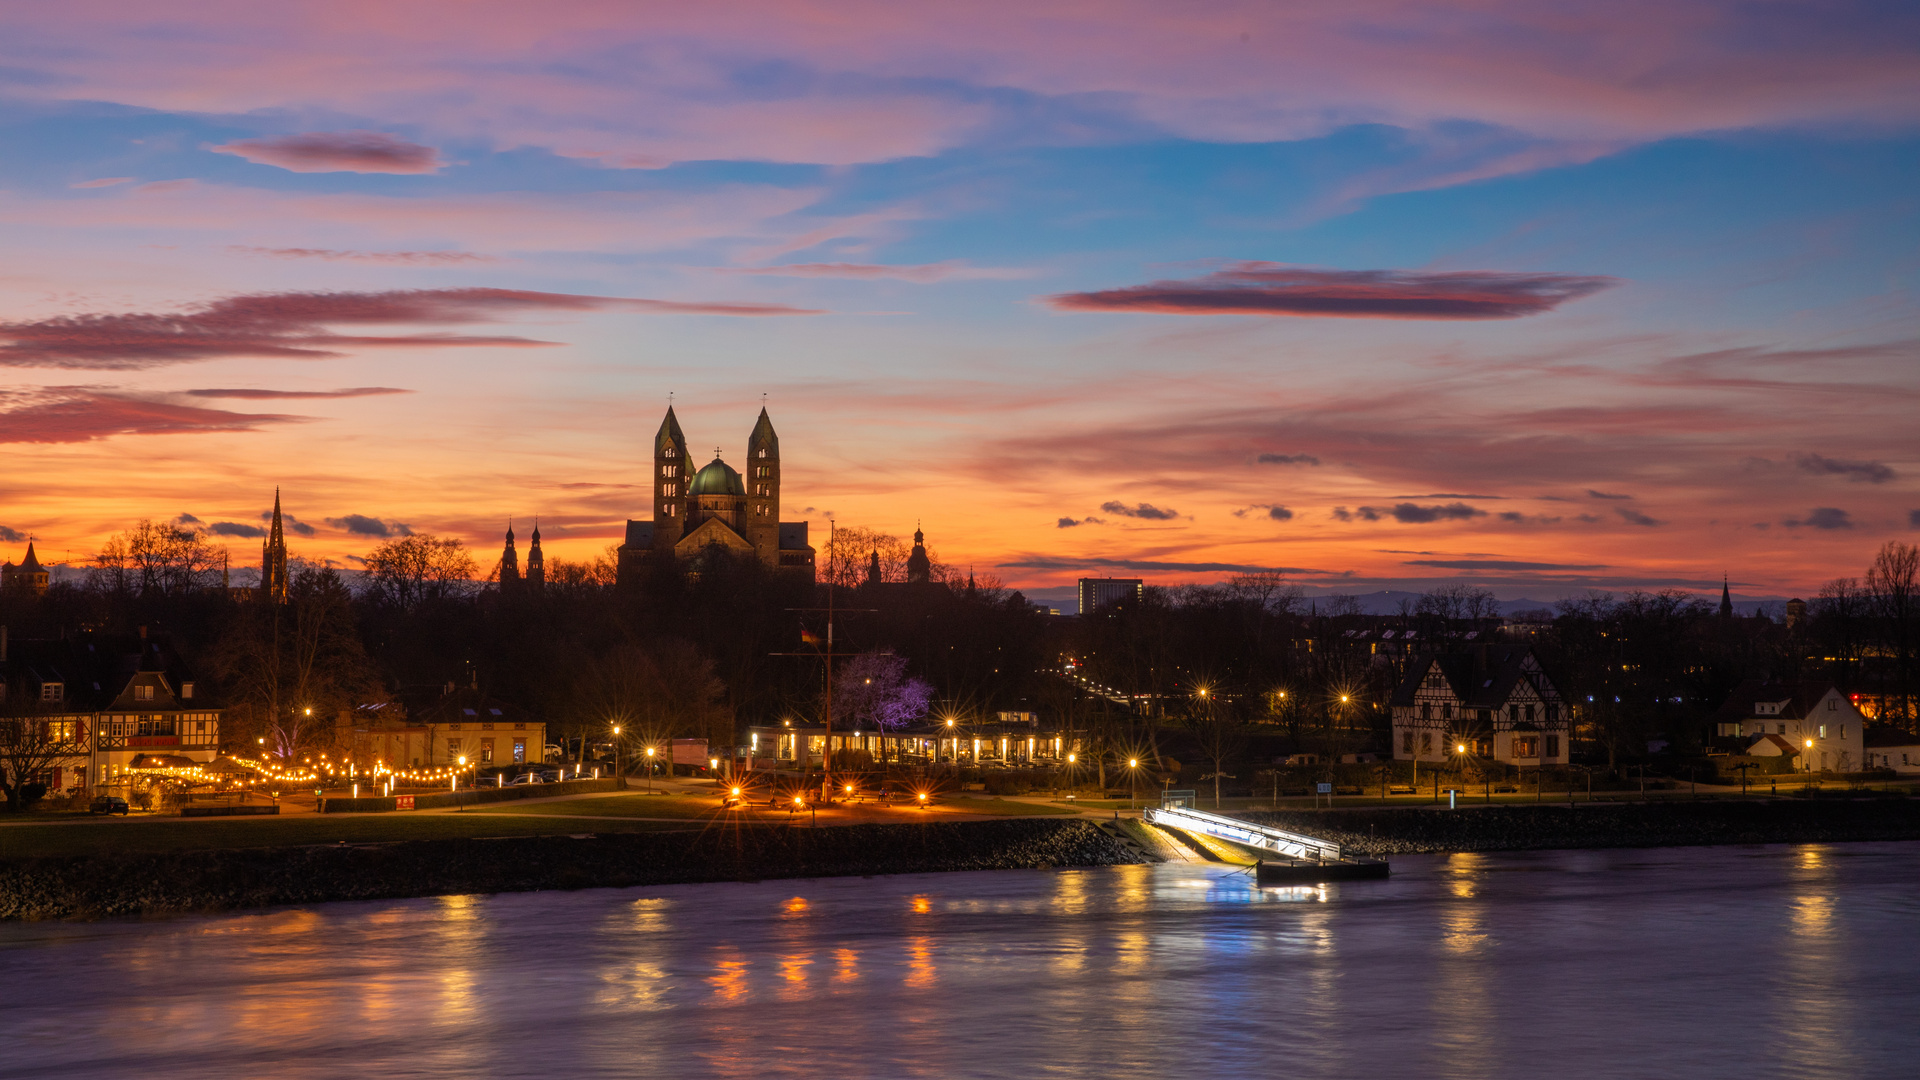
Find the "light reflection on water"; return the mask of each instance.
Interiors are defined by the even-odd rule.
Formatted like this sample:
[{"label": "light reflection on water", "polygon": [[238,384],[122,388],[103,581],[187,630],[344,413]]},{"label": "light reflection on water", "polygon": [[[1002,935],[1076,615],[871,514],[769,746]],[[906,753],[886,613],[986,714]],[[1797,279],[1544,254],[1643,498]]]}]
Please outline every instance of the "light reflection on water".
[{"label": "light reflection on water", "polygon": [[166,920],[0,926],[0,1020],[10,1034],[0,1076],[381,1076],[1191,1076],[1912,1076],[1911,1059],[1900,1046],[1920,1009],[1910,958],[1920,954],[1920,843],[1400,858],[1391,882],[1264,890],[1233,870],[1190,866],[884,877],[428,899]]}]

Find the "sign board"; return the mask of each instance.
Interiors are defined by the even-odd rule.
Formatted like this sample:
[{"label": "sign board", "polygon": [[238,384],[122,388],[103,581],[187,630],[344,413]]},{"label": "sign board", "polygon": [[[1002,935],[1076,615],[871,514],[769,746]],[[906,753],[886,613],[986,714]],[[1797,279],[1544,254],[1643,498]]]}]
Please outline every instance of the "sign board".
[{"label": "sign board", "polygon": [[709,762],[708,739],[672,739],[671,760],[673,764],[705,766]]},{"label": "sign board", "polygon": [[1323,782],[1316,785],[1318,794],[1331,794],[1333,790],[1333,784]]},{"label": "sign board", "polygon": [[400,795],[396,797],[396,810],[411,810],[415,809],[415,797],[412,795]]}]

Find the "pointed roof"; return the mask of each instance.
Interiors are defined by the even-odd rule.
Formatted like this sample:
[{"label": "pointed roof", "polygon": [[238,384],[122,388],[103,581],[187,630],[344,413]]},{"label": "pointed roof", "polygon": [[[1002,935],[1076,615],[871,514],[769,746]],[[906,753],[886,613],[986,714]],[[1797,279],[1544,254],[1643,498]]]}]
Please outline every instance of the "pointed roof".
[{"label": "pointed roof", "polygon": [[40,571],[42,567],[37,558],[34,546],[34,541],[30,536],[27,550],[23,560],[17,569],[24,572]]},{"label": "pointed roof", "polygon": [[684,449],[686,440],[672,406],[670,405],[661,424],[655,440],[657,450],[669,445]]},{"label": "pointed roof", "polygon": [[1719,607],[1719,614],[1724,617],[1732,616],[1733,612],[1733,607],[1730,595],[1728,577],[1723,574],[1723,592]]},{"label": "pointed roof", "polygon": [[533,529],[531,536],[531,540],[534,547],[538,548],[541,537],[536,516]]},{"label": "pointed roof", "polygon": [[778,456],[778,438],[767,411],[763,406],[749,439],[749,449],[765,446],[773,458]]}]

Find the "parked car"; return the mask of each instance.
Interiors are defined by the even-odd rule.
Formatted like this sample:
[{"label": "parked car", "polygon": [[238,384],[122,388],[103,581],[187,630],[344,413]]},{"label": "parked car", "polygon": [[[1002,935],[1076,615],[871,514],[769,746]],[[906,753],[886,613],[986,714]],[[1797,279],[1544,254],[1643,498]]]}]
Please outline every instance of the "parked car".
[{"label": "parked car", "polygon": [[509,786],[519,786],[533,784],[541,782],[540,774],[528,772],[514,777],[508,782]]},{"label": "parked car", "polygon": [[565,756],[565,751],[563,747],[557,744],[546,744],[544,747],[544,759],[548,762],[555,762],[564,760]]},{"label": "parked car", "polygon": [[124,798],[116,796],[100,796],[92,800],[89,812],[93,814],[105,814],[109,815],[117,813],[125,817],[129,812],[129,804]]}]

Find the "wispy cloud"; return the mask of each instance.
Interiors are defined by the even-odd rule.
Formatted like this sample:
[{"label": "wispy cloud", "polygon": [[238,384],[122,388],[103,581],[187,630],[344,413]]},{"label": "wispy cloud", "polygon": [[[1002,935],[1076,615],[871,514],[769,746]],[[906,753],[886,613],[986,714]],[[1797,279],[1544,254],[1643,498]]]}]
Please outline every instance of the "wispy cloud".
[{"label": "wispy cloud", "polygon": [[1815,453],[1795,455],[1793,459],[1796,466],[1803,471],[1817,475],[1833,475],[1843,477],[1849,481],[1879,484],[1894,479],[1895,473],[1891,467],[1881,462],[1834,459]]},{"label": "wispy cloud", "polygon": [[301,173],[340,172],[407,174],[436,173],[443,165],[437,150],[384,133],[369,131],[341,132],[314,132],[292,135],[240,140],[209,148],[216,152],[238,156],[252,162]]},{"label": "wispy cloud", "polygon": [[1542,571],[1587,571],[1607,568],[1607,564],[1572,564],[1492,559],[1417,559],[1405,561],[1405,565],[1464,570],[1483,569]]},{"label": "wispy cloud", "polygon": [[241,523],[227,522],[217,522],[207,527],[206,531],[211,534],[221,536],[241,538],[261,538],[267,535],[268,530],[260,527]]},{"label": "wispy cloud", "polygon": [[1290,465],[1303,465],[1316,466],[1320,465],[1320,459],[1316,456],[1305,454],[1260,453],[1255,459],[1256,463],[1261,464]]},{"label": "wispy cloud", "polygon": [[1101,557],[1027,556],[1019,559],[995,564],[1002,568],[1052,570],[1069,570],[1107,568],[1147,571],[1222,572],[1275,572],[1299,575],[1328,575],[1336,572],[1309,568],[1265,566],[1254,564],[1215,562],[1187,562]]},{"label": "wispy cloud", "polygon": [[1813,508],[1804,518],[1782,520],[1782,524],[1789,528],[1810,528],[1820,530],[1843,530],[1855,528],[1855,524],[1849,512],[1843,509],[1830,507]]},{"label": "wispy cloud", "polygon": [[254,431],[270,425],[300,421],[303,417],[275,414],[250,414],[186,405],[134,394],[91,387],[68,386],[0,392],[0,443],[80,443],[125,434],[150,435]]},{"label": "wispy cloud", "polygon": [[1424,524],[1442,521],[1466,520],[1488,516],[1486,512],[1460,502],[1424,506],[1410,502],[1402,502],[1390,507],[1363,506],[1351,511],[1344,507],[1336,507],[1332,514],[1336,519],[1344,521],[1354,520],[1377,521],[1390,517],[1401,523]]},{"label": "wispy cloud", "polygon": [[1612,493],[1604,492],[1593,489],[1588,489],[1587,494],[1590,498],[1600,500],[1630,500],[1634,497],[1629,494]]},{"label": "wispy cloud", "polygon": [[75,189],[92,189],[110,187],[132,182],[136,178],[130,177],[106,177],[77,182],[68,186]]},{"label": "wispy cloud", "polygon": [[500,263],[506,261],[498,257],[471,252],[451,251],[369,251],[294,247],[276,248],[231,245],[225,250],[237,254],[284,259],[306,259],[328,261],[344,261],[385,264],[450,266]]},{"label": "wispy cloud", "polygon": [[391,324],[475,324],[519,314],[619,310],[643,313],[758,317],[819,314],[813,310],[780,305],[667,301],[485,288],[353,293],[268,293],[233,296],[178,313],[134,313],[69,316],[30,322],[0,323],[0,365],[30,367],[133,369],[223,357],[329,358],[355,347],[536,346],[550,343],[521,337],[444,334],[348,335],[331,328]]},{"label": "wispy cloud", "polygon": [[375,517],[357,514],[348,514],[338,518],[331,517],[324,519],[327,524],[353,535],[382,538],[411,536],[413,532],[410,526],[396,522],[387,522]]},{"label": "wispy cloud", "polygon": [[1079,312],[1133,312],[1199,315],[1240,314],[1280,316],[1412,319],[1503,319],[1539,314],[1618,283],[1612,278],[1563,274],[1466,271],[1433,273],[1387,270],[1355,271],[1312,269],[1265,262],[1241,262],[1194,280],[1164,281],[1112,290],[1054,295],[1046,300],[1056,310]]},{"label": "wispy cloud", "polygon": [[1258,504],[1233,511],[1233,516],[1243,518],[1255,513],[1259,513],[1272,520],[1279,521],[1291,520],[1294,516],[1293,511],[1283,505],[1273,504]]},{"label": "wispy cloud", "polygon": [[411,390],[387,387],[357,387],[326,391],[293,391],[241,388],[218,388],[190,389],[183,392],[187,395],[198,397],[257,400],[302,399],[338,399],[415,393]]},{"label": "wispy cloud", "polygon": [[1615,512],[1620,518],[1630,524],[1643,527],[1656,527],[1666,523],[1634,509],[1623,507],[1616,507]]},{"label": "wispy cloud", "polygon": [[974,267],[958,259],[934,263],[904,265],[835,262],[773,265],[753,267],[730,267],[712,268],[719,273],[742,275],[864,279],[891,279],[919,283],[930,283],[946,280],[1016,279],[1034,276],[1035,271],[1008,267]]},{"label": "wispy cloud", "polygon": [[0,541],[12,543],[19,543],[28,539],[27,534],[6,526],[0,526]]},{"label": "wispy cloud", "polygon": [[1178,511],[1170,508],[1162,508],[1143,502],[1130,506],[1117,501],[1110,501],[1102,504],[1101,508],[1104,512],[1123,517],[1151,520],[1171,520],[1179,517]]}]

